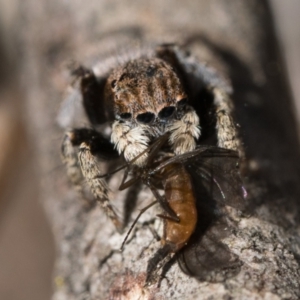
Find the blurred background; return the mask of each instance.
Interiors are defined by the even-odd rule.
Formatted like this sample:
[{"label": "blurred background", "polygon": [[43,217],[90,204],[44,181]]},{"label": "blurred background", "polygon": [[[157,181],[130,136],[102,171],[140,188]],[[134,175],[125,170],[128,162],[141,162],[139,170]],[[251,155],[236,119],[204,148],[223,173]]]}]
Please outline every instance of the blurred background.
[{"label": "blurred background", "polygon": [[[54,240],[42,205],[38,174],[38,165],[32,152],[32,138],[29,134],[30,129],[26,123],[23,112],[26,108],[23,100],[24,90],[20,83],[26,74],[18,74],[18,56],[22,54],[15,39],[17,27],[15,27],[19,1],[1,0],[0,5],[0,142],[0,276],[0,299],[50,299],[53,282],[52,273],[55,253]],[[270,0],[274,16],[276,28],[287,67],[289,79],[295,103],[295,110],[299,123],[300,109],[300,20],[300,0]]]}]

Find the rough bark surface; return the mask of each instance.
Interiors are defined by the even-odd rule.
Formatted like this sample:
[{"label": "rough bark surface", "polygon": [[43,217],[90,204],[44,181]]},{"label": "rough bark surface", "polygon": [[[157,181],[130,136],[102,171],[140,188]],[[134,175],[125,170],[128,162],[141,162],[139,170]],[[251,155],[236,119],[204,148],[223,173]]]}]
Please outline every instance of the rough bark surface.
[{"label": "rough bark surface", "polygon": [[[55,287],[54,299],[274,299],[300,299],[300,259],[299,176],[299,146],[293,107],[273,30],[269,8],[265,1],[220,0],[206,1],[162,1],[158,0],[146,1],[40,1],[18,1],[19,13],[16,23],[19,27],[21,67],[27,99],[27,116],[35,142],[35,157],[41,171],[41,184],[46,209],[52,224],[57,246],[57,257],[54,277]],[[118,234],[99,206],[88,208],[68,183],[59,155],[60,143],[63,132],[56,124],[56,115],[68,83],[68,78],[65,63],[69,58],[88,64],[96,57],[102,57],[135,42],[184,42],[193,54],[219,68],[231,79],[234,89],[234,104],[249,167],[245,179],[252,211],[251,216],[240,221],[238,234],[227,242],[243,263],[242,269],[237,276],[218,283],[200,282],[183,274],[175,262],[159,286],[143,287],[147,262],[159,245],[154,239],[148,226],[141,222],[133,238],[122,253],[117,251],[124,237]],[[153,198],[147,189],[142,187],[137,200],[134,189],[126,198],[137,202],[133,215]],[[120,212],[127,209],[123,202],[124,195],[115,193],[114,204]],[[151,210],[143,216],[142,221],[151,219],[156,214]],[[117,189],[118,182],[111,184]]]}]

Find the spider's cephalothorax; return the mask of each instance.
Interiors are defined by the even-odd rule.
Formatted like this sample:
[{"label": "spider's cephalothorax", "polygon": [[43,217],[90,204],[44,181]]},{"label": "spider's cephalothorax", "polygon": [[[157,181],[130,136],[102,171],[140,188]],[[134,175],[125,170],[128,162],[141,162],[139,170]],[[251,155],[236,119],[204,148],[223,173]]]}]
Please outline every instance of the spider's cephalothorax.
[{"label": "spider's cephalothorax", "polygon": [[[159,58],[141,58],[129,62],[122,66],[113,70],[107,81],[105,88],[106,101],[108,101],[108,105],[113,105],[113,111],[115,119],[112,129],[111,141],[116,147],[119,153],[123,153],[125,160],[129,161],[145,150],[153,138],[160,136],[168,131],[172,132],[170,139],[170,145],[175,154],[179,154],[191,151],[196,147],[196,140],[200,137],[199,119],[193,108],[188,105],[187,96],[183,88],[181,81],[171,65]],[[147,156],[143,155],[135,164],[143,165]]]},{"label": "spider's cephalothorax", "polygon": [[99,72],[99,65],[92,70],[78,65],[72,72],[79,82],[83,106],[90,123],[95,128],[102,124],[112,124],[110,137],[106,136],[96,129],[81,128],[69,130],[64,137],[62,147],[63,160],[67,168],[69,177],[75,185],[79,187],[86,181],[94,195],[100,202],[108,215],[119,229],[122,225],[109,202],[109,190],[104,180],[101,176],[102,173],[97,164],[97,159],[113,159],[122,155],[126,161],[130,161],[144,151],[144,154],[133,162],[138,166],[146,165],[148,155],[145,151],[156,138],[169,132],[168,152],[178,155],[194,150],[199,142],[207,143],[216,140],[216,145],[220,147],[237,150],[239,145],[235,127],[231,115],[231,106],[228,88],[215,72],[184,52],[175,45],[161,45],[137,56],[124,58],[122,63],[118,62],[105,68],[103,72]]}]

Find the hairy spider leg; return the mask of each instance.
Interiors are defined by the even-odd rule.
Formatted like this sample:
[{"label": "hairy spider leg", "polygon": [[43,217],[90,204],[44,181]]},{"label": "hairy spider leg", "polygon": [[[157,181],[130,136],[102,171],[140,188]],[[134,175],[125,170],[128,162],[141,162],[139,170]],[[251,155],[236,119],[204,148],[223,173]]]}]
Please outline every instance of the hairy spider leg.
[{"label": "hairy spider leg", "polygon": [[109,189],[105,180],[99,178],[100,170],[97,164],[97,158],[103,159],[115,159],[118,157],[118,153],[114,149],[113,145],[98,132],[92,129],[87,129],[84,128],[80,129],[75,129],[66,133],[62,145],[62,159],[67,169],[67,172],[72,183],[76,186],[82,186],[85,180],[87,182],[95,198],[101,205],[105,213],[112,221],[120,233],[123,227],[122,221],[121,221],[110,203],[109,194]]},{"label": "hairy spider leg", "polygon": [[232,105],[231,100],[228,94],[218,88],[213,88],[212,90],[214,97],[214,103],[216,107],[216,126],[218,142],[219,147],[238,151],[242,151],[235,124],[231,116],[232,110]]}]

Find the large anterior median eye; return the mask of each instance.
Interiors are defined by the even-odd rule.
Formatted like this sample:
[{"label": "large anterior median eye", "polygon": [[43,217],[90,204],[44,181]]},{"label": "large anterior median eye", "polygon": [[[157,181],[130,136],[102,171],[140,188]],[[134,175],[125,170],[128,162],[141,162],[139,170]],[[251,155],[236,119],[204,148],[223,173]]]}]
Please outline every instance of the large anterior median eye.
[{"label": "large anterior median eye", "polygon": [[131,113],[122,113],[121,112],[120,117],[122,120],[127,120],[131,119],[132,115]]},{"label": "large anterior median eye", "polygon": [[140,123],[145,124],[149,124],[153,122],[155,118],[155,114],[150,112],[145,112],[147,113],[144,113],[137,115],[136,120]]},{"label": "large anterior median eye", "polygon": [[115,80],[114,79],[111,83],[111,87],[114,88],[115,88],[117,81]]},{"label": "large anterior median eye", "polygon": [[166,107],[161,110],[158,114],[158,117],[161,119],[167,119],[171,117],[175,111],[175,107],[173,106],[168,106],[170,107]]}]

